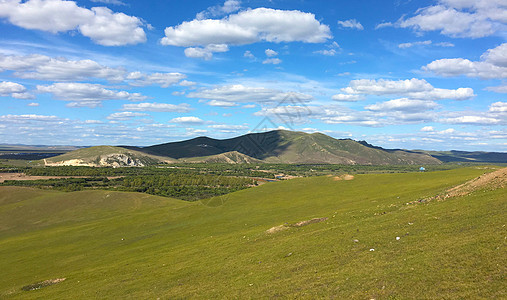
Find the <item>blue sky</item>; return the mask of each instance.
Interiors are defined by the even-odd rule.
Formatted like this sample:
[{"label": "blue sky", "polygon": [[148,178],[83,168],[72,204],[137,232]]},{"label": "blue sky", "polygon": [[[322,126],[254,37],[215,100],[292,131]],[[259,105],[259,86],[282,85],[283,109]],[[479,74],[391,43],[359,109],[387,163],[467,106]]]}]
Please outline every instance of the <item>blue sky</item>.
[{"label": "blue sky", "polygon": [[290,1],[286,0],[164,1],[95,0],[89,1],[36,0],[0,0],[0,143],[21,144],[88,145],[114,144],[149,145],[206,135],[215,138],[227,138],[250,132],[280,128],[310,132],[322,132],[337,138],[353,138],[384,147],[414,149],[507,151],[507,4],[506,0],[366,1]]}]

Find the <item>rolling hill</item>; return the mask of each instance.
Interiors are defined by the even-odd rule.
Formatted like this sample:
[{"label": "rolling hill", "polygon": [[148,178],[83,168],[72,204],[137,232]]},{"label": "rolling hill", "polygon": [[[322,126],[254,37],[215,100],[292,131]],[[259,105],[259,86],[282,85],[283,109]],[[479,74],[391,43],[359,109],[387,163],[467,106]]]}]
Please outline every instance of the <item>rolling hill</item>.
[{"label": "rolling hill", "polygon": [[221,163],[234,164],[245,163],[249,164],[254,163],[262,163],[262,161],[248,156],[244,154],[240,153],[236,151],[230,151],[232,152],[227,152],[219,154],[201,157],[181,158],[177,161],[189,163]]},{"label": "rolling hill", "polygon": [[[420,173],[356,175],[352,180],[337,180],[333,177],[311,177],[271,183],[194,203],[136,193],[124,193],[109,191],[85,191],[68,193],[15,187],[0,187],[0,268],[2,272],[0,283],[0,299],[45,299],[132,298],[140,299],[197,298],[297,298],[378,299],[504,299],[507,258],[505,254],[506,188],[498,185],[479,184],[481,180],[507,175],[483,176],[473,182],[469,180],[494,170],[490,168],[463,168],[447,171]],[[468,181],[467,193],[439,199],[433,197]]]},{"label": "rolling hill", "polygon": [[48,158],[43,160],[45,166],[92,166],[96,167],[105,166],[115,167],[138,166],[143,166],[156,164],[164,162],[175,162],[171,158],[152,155],[133,150],[120,147],[108,146],[96,146],[94,147],[84,148],[72,151],[61,155]]},{"label": "rolling hill", "polygon": [[221,140],[204,137],[200,137],[185,141],[168,143],[141,148],[136,148],[136,150],[151,154],[179,159],[185,158],[209,156],[235,151],[250,157],[270,163],[297,163],[301,164],[318,163],[345,164],[375,164],[379,165],[392,164],[440,164],[440,160],[423,153],[417,153],[401,150],[387,150],[349,139],[336,139],[320,133],[312,134],[282,130],[277,130],[268,132],[248,134],[234,138]]}]

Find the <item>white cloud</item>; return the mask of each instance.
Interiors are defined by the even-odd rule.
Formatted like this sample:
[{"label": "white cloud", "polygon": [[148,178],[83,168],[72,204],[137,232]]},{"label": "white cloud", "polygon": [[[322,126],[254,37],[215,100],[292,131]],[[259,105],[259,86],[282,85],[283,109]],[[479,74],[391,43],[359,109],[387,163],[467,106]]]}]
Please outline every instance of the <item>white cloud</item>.
[{"label": "white cloud", "polygon": [[186,78],[186,75],[179,73],[155,73],[147,74],[140,72],[131,72],[126,78],[130,80],[129,84],[133,86],[144,86],[156,84],[164,88],[177,84],[182,79]]},{"label": "white cloud", "polygon": [[507,102],[496,102],[492,104],[491,103],[489,110],[490,112],[497,113],[507,113]]},{"label": "white cloud", "polygon": [[314,53],[323,55],[328,56],[335,56],[337,53],[338,52],[334,49],[323,49],[325,50],[320,50],[314,51]]},{"label": "white cloud", "polygon": [[390,22],[386,22],[378,24],[375,26],[375,30],[382,29],[380,28],[393,27],[394,25],[394,24]]},{"label": "white cloud", "polygon": [[471,61],[467,59],[459,58],[436,60],[421,68],[425,71],[429,71],[439,75],[448,77],[464,75],[468,77],[478,77],[484,79],[507,78],[507,53],[507,43],[504,43],[499,46],[485,52],[481,57],[481,61]]},{"label": "white cloud", "polygon": [[316,19],[314,14],[301,12],[296,10],[290,11],[265,8],[247,9],[219,20],[215,19],[192,20],[173,27],[167,27],[165,30],[165,37],[161,39],[161,44],[168,45],[186,47],[205,46],[213,44],[240,45],[250,44],[261,41],[274,42],[290,42],[299,41],[309,43],[321,43],[332,37],[328,25],[323,25]]},{"label": "white cloud", "polygon": [[206,103],[207,104],[211,106],[222,107],[230,107],[237,106],[238,104],[233,102],[225,101],[216,100],[212,100]]},{"label": "white cloud", "polygon": [[252,51],[247,51],[249,50],[245,51],[243,56],[247,58],[254,59],[255,59],[255,56],[250,52]]},{"label": "white cloud", "polygon": [[424,132],[433,132],[434,130],[435,129],[431,126],[423,126],[425,127],[421,128],[421,131]]},{"label": "white cloud", "polygon": [[95,3],[100,3],[116,5],[120,5],[124,6],[127,5],[123,2],[119,0],[90,0]]},{"label": "white cloud", "polygon": [[182,80],[179,84],[181,86],[187,87],[194,86],[198,83],[195,82],[186,80]]},{"label": "white cloud", "polygon": [[145,103],[128,104],[124,104],[121,110],[134,111],[139,111],[162,112],[180,112],[182,113],[191,111],[190,105],[185,103],[178,104],[156,103],[149,103],[143,102]]},{"label": "white cloud", "polygon": [[353,29],[362,30],[364,29],[361,23],[354,19],[350,19],[348,20],[342,21],[338,21],[338,25],[343,28],[349,28]]},{"label": "white cloud", "polygon": [[47,31],[54,33],[71,31],[76,29],[84,35],[90,38],[98,44],[106,46],[117,46],[142,43],[146,41],[146,36],[142,26],[142,22],[139,18],[120,13],[116,13],[105,7],[95,7],[91,9],[80,7],[73,1],[53,0],[30,0],[23,2],[16,0],[7,0],[0,3],[0,17],[7,18],[9,22],[17,26],[27,29],[33,29]]},{"label": "white cloud", "polygon": [[479,125],[492,125],[499,124],[501,121],[498,119],[493,117],[489,117],[473,115],[465,115],[467,116],[462,116],[446,118],[442,119],[441,122],[445,123],[458,124]]},{"label": "white cloud", "polygon": [[402,43],[398,45],[398,48],[405,49],[403,48],[408,48],[420,45],[428,45],[432,44],[432,42],[431,40],[428,40],[424,41],[412,42],[406,43]]},{"label": "white cloud", "polygon": [[8,70],[15,71],[17,77],[41,80],[62,81],[68,81],[85,80],[91,78],[100,78],[107,79],[111,81],[122,81],[124,77],[125,71],[123,68],[110,68],[99,64],[92,60],[69,60],[65,58],[53,58],[43,55],[36,55],[18,56],[14,55],[6,56],[0,54],[0,70]]},{"label": "white cloud", "polygon": [[199,124],[203,124],[204,122],[203,120],[197,117],[193,116],[190,116],[186,117],[178,117],[171,120],[169,122],[173,123],[188,124],[193,124],[197,125]]},{"label": "white cloud", "polygon": [[233,103],[244,102],[269,103],[282,101],[289,96],[297,97],[301,101],[308,101],[313,99],[310,95],[294,93],[289,94],[275,89],[270,89],[262,87],[251,87],[238,84],[234,85],[219,86],[209,89],[205,89],[187,94],[188,97],[220,101],[232,102]]},{"label": "white cloud", "polygon": [[278,55],[278,52],[275,51],[271,49],[266,49],[265,52],[266,56],[271,57],[273,57]]},{"label": "white cloud", "polygon": [[272,64],[276,65],[282,63],[282,60],[278,58],[268,58],[270,59],[266,59],[261,63],[266,64]]},{"label": "white cloud", "polygon": [[148,116],[149,115],[145,113],[129,112],[119,112],[117,113],[113,113],[108,116],[107,119],[112,120],[127,120],[136,117]]},{"label": "white cloud", "polygon": [[395,25],[404,28],[412,28],[419,31],[438,31],[442,34],[454,37],[465,37],[478,38],[488,36],[505,31],[507,20],[507,5],[505,1],[483,0],[466,1],[458,0],[440,0],[439,4],[420,9],[417,11],[415,16],[405,19],[403,16]]},{"label": "white cloud", "polygon": [[227,52],[229,49],[227,45],[225,44],[210,44],[203,48],[201,47],[190,47],[185,49],[184,52],[185,56],[193,58],[200,58],[206,60],[210,60],[215,52]]},{"label": "white cloud", "polygon": [[32,102],[32,103],[27,104],[27,106],[34,107],[35,107],[39,106],[39,103]]},{"label": "white cloud", "polygon": [[358,101],[363,99],[363,97],[359,95],[345,94],[337,94],[332,96],[332,100],[338,101],[349,102],[353,102]]},{"label": "white cloud", "polygon": [[435,102],[427,100],[418,100],[403,98],[399,99],[396,99],[370,105],[366,106],[365,109],[376,111],[393,111],[414,112],[419,112],[433,109],[438,106]]},{"label": "white cloud", "polygon": [[496,66],[503,67],[507,67],[507,43],[503,43],[497,47],[492,49],[487,50],[481,57],[481,61],[482,60],[486,61]]},{"label": "white cloud", "polygon": [[226,15],[239,10],[241,7],[241,2],[236,0],[226,0],[222,6],[219,5],[210,7],[204,11],[201,12],[196,15],[196,20],[200,20],[212,17],[218,17]]},{"label": "white cloud", "polygon": [[94,107],[98,105],[101,101],[108,100],[121,100],[142,101],[148,98],[138,93],[131,93],[124,91],[119,91],[107,89],[100,84],[78,83],[57,83],[46,86],[41,85],[37,86],[37,91],[44,93],[51,93],[55,99],[74,102],[70,105],[73,107],[83,106]]},{"label": "white cloud", "polygon": [[22,85],[17,83],[5,81],[1,81],[3,82],[0,82],[0,96],[7,97],[11,97],[19,99],[33,99],[34,97],[32,94],[28,93],[26,88]]},{"label": "white cloud", "polygon": [[499,93],[507,93],[507,85],[499,85],[501,86],[487,87],[486,90],[493,91]]},{"label": "white cloud", "polygon": [[23,123],[31,121],[52,122],[59,122],[63,120],[63,119],[56,117],[58,116],[50,115],[52,116],[44,115],[31,114],[17,115],[12,115],[8,114],[10,115],[4,115],[0,116],[0,121],[4,122],[19,123]]},{"label": "white cloud", "polygon": [[342,89],[342,92],[354,95],[400,95],[414,99],[427,100],[452,99],[457,100],[462,100],[469,99],[475,96],[472,88],[459,88],[454,90],[435,88],[424,79],[420,79],[412,78],[412,79],[393,81],[395,80],[387,80],[383,79],[375,80],[366,79],[352,80],[348,87]]}]

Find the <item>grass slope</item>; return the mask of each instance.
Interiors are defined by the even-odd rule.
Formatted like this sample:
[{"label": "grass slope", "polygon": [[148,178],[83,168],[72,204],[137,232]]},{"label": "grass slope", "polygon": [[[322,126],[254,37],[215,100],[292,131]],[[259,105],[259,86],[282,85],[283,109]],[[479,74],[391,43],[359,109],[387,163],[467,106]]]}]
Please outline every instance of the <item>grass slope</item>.
[{"label": "grass slope", "polygon": [[282,130],[277,130],[268,132],[249,134],[231,139],[219,140],[206,137],[201,137],[185,141],[156,145],[139,149],[148,153],[177,158],[184,158],[208,156],[215,155],[227,152],[236,151],[248,156],[271,163],[321,163],[346,164],[439,164],[439,160],[423,153],[414,153],[400,150],[396,151],[387,151],[377,147],[372,147],[349,139],[339,140],[320,133],[312,134]]},{"label": "grass slope", "polygon": [[189,163],[218,163],[235,164],[244,163],[248,164],[257,163],[262,163],[262,161],[248,156],[244,154],[240,153],[236,151],[230,151],[232,152],[227,152],[219,154],[208,156],[201,157],[183,158],[179,159],[180,162]]},{"label": "grass slope", "polygon": [[163,162],[174,162],[173,159],[166,157],[162,157],[120,147],[108,146],[95,146],[76,150],[57,156],[49,158],[45,160],[46,164],[63,165],[80,165],[103,166],[124,166],[133,165],[142,166],[155,164]]},{"label": "grass slope", "polygon": [[[437,172],[371,175],[357,175],[354,180],[336,180],[332,177],[303,178],[273,183],[196,203],[185,203],[180,201],[143,195],[95,191],[64,193],[6,187],[0,189],[0,268],[3,272],[0,282],[0,298],[34,299],[107,298],[266,298],[270,297],[360,299],[383,298],[404,299],[439,298],[506,298],[505,284],[506,189],[478,191],[464,197],[413,205],[405,203],[431,196],[487,172],[476,167]],[[328,216],[328,221],[271,234],[265,233],[270,227]],[[63,282],[34,291],[20,290],[26,285],[57,278],[67,278]],[[14,211],[25,212],[25,217]]]}]

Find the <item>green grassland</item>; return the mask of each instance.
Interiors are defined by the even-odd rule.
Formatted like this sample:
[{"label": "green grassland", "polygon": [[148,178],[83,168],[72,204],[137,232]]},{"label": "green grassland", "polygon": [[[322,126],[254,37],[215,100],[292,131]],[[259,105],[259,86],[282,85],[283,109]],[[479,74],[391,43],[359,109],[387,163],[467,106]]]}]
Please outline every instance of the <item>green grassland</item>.
[{"label": "green grassland", "polygon": [[[333,177],[321,176],[276,182],[197,202],[189,202],[143,194],[92,190],[67,193],[16,187],[0,187],[0,298],[35,299],[132,298],[136,299],[211,298],[309,298],[364,299],[499,299],[507,297],[505,288],[507,219],[507,189],[480,190],[466,196],[414,204],[407,203],[430,197],[491,170],[477,167],[470,167],[437,172],[357,175],[353,180],[337,180]],[[279,225],[325,217],[327,221],[268,234],[266,230]],[[57,278],[67,278],[62,282],[30,292],[21,289],[28,285]]]}]

